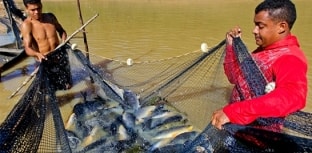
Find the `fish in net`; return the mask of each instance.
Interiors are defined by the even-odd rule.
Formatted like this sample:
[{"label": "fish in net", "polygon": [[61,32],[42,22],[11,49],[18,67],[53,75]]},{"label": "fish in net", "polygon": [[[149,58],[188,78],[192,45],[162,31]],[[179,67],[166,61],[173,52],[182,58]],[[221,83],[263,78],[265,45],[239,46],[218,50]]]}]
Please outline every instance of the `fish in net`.
[{"label": "fish in net", "polygon": [[[72,48],[68,44],[49,55],[48,59],[57,59],[60,65],[51,65],[52,60],[41,63],[38,73],[25,93],[0,127],[0,152],[169,152],[274,152],[312,152],[312,147],[310,113],[300,111],[292,114],[284,120],[276,119],[269,120],[264,122],[280,123],[284,124],[285,130],[278,132],[260,129],[252,125],[242,126],[228,123],[223,130],[218,130],[209,124],[212,111],[223,106],[228,102],[232,88],[224,74],[222,65],[224,56],[225,41],[223,40],[206,52],[196,51],[175,57],[156,61],[138,62],[136,58],[131,62],[109,59],[91,54],[89,61],[79,49]],[[250,55],[241,40],[237,39],[233,42],[239,45],[239,51],[248,59]],[[250,62],[242,63],[249,67],[254,68]],[[261,88],[261,81],[258,87]]]}]

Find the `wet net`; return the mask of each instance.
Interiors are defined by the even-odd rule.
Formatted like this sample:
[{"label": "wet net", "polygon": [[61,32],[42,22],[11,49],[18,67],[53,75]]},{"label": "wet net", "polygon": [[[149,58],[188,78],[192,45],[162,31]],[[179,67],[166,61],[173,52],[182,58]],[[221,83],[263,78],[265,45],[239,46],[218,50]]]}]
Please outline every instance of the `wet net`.
[{"label": "wet net", "polygon": [[22,12],[13,5],[13,1],[11,0],[2,0],[0,6],[0,82],[1,80],[2,72],[3,72],[14,66],[14,64],[22,60],[26,57],[26,55],[23,49],[22,40],[20,37],[19,23],[24,19],[17,15],[22,15]]},{"label": "wet net", "polygon": [[[26,92],[13,109],[5,121],[1,124],[0,131],[0,136],[1,152],[62,152],[60,151],[70,152],[70,148],[66,136],[62,118],[60,112],[57,99],[55,92],[59,87],[58,85],[52,82],[54,77],[47,77],[52,74],[50,68],[47,72],[46,66],[47,62],[43,62],[39,69],[36,77]],[[52,54],[49,56],[55,56],[55,58],[66,58],[67,52],[63,50],[57,55]],[[63,65],[60,65],[53,70],[58,71],[57,68],[62,68]],[[62,81],[59,83],[67,83]],[[64,79],[61,76],[60,79]]]},{"label": "wet net", "polygon": [[[22,41],[20,36],[19,25],[18,21],[19,22],[23,21],[25,18],[21,10],[16,7],[14,2],[12,1],[14,0],[3,0],[3,1],[0,7],[5,10],[0,10],[6,13],[6,15],[0,17],[0,23],[5,25],[8,28],[5,28],[6,31],[8,35],[12,34],[12,35],[15,40],[16,44],[15,44],[18,49],[22,48]],[[10,46],[8,45],[7,45],[8,47]],[[1,32],[0,34],[2,34]],[[3,37],[2,39],[4,39]]]},{"label": "wet net", "polygon": [[[79,50],[68,44],[48,55],[48,60],[41,63],[37,74],[27,90],[0,127],[0,152],[169,152],[268,152],[312,152],[312,130],[311,114],[306,112],[296,112],[285,119],[275,118],[264,120],[245,126],[227,124],[223,130],[216,130],[210,123],[211,113],[216,109],[221,107],[227,103],[233,86],[228,83],[223,71],[223,63],[225,40],[204,52],[199,50],[179,56],[161,60],[140,62],[132,59],[123,60],[106,58],[91,54],[89,59]],[[241,39],[235,39],[234,44],[237,44],[236,51],[241,53],[243,69],[252,69],[256,67]],[[256,124],[269,127],[277,123],[284,125],[283,131],[276,131],[257,128]],[[255,91],[264,90],[264,82],[261,78],[250,76],[250,80],[257,84]],[[261,75],[261,71],[254,71],[253,75]]]}]

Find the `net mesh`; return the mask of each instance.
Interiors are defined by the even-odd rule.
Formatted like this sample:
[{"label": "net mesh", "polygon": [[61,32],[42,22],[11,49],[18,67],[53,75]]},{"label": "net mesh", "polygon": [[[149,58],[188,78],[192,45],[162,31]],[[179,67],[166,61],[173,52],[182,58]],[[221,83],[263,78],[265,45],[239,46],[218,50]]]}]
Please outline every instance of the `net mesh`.
[{"label": "net mesh", "polygon": [[[130,59],[126,61],[110,59],[91,54],[89,61],[80,50],[72,48],[68,44],[47,56],[49,60],[41,63],[37,74],[25,93],[0,127],[0,152],[169,152],[297,152],[312,152],[311,130],[312,129],[311,114],[306,112],[296,112],[285,119],[273,118],[250,125],[242,126],[227,123],[224,130],[218,130],[209,124],[212,111],[223,106],[228,102],[232,86],[228,83],[223,71],[222,65],[224,54],[225,41],[224,40],[206,52],[196,51],[175,57],[156,61],[138,62]],[[240,52],[246,52],[240,56],[250,57],[247,50],[241,40],[237,38],[234,42],[240,45]],[[284,124],[285,128],[281,131],[270,130],[270,126],[276,123]],[[269,127],[261,130],[256,124]],[[250,68],[255,68],[248,62],[244,63]],[[261,82],[261,78],[249,77],[253,79],[257,79]],[[264,86],[260,82],[258,87]],[[63,116],[69,111],[68,116]]]},{"label": "net mesh", "polygon": [[[251,89],[251,91],[255,97],[257,97],[265,94],[265,85],[268,83],[266,79],[263,75],[261,71],[251,56],[247,51],[247,49],[246,47],[240,39],[241,38],[234,38],[233,41],[234,46],[233,44],[234,49],[233,49],[237,57],[239,64],[244,76],[245,80],[246,80],[248,85]],[[244,97],[240,97],[243,99],[241,100],[247,99]],[[244,94],[239,94],[242,95]]]},{"label": "net mesh", "polygon": [[224,46],[225,41],[222,41],[208,52],[203,52],[199,50],[179,56],[165,59],[143,62],[138,62],[134,61],[132,65],[128,62],[116,61],[108,59],[103,62],[96,62],[100,59],[92,59],[101,70],[108,73],[107,78],[113,83],[124,89],[129,89],[138,94],[142,105],[148,105],[156,102],[169,104],[187,114],[189,114],[189,116],[196,126],[203,129],[209,122],[212,111],[223,106],[228,101],[231,90],[231,85],[229,85],[223,71],[222,62]]},{"label": "net mesh", "polygon": [[6,120],[1,124],[0,131],[0,138],[1,152],[60,152],[64,151],[66,152],[70,151],[66,135],[64,135],[65,131],[64,127],[63,122],[55,94],[55,88],[50,82],[48,78],[48,73],[46,73],[43,66],[39,68],[39,69],[36,77],[26,92],[16,105],[8,116]]},{"label": "net mesh", "polygon": [[[4,29],[9,33],[11,33],[13,34],[15,39],[16,39],[16,48],[20,49],[21,47],[22,49],[22,43],[21,39],[19,35],[20,33],[18,25],[18,22],[20,22],[25,19],[21,10],[16,7],[14,1],[10,0],[3,0],[3,4],[1,5],[1,9],[4,8],[5,10],[0,10],[1,11],[5,11],[0,13],[2,14],[6,14],[3,16],[1,16],[0,21],[1,19],[1,23],[4,23],[8,27]],[[0,34],[2,34],[1,32]],[[8,22],[10,23],[7,23]]]}]

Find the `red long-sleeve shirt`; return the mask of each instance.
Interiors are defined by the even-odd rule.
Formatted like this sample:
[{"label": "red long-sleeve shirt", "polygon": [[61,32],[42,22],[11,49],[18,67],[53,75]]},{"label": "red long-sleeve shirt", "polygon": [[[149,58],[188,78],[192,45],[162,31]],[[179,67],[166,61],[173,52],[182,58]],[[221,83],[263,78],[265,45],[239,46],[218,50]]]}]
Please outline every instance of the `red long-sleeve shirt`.
[{"label": "red long-sleeve shirt", "polygon": [[[232,95],[230,103],[223,108],[224,113],[226,114],[232,123],[240,124],[244,125],[250,123],[260,117],[283,117],[304,107],[306,103],[307,91],[307,61],[303,53],[299,48],[299,44],[296,37],[291,34],[284,39],[262,49],[259,48],[251,54],[253,58],[261,70],[268,82],[274,81],[276,85],[275,89],[271,92],[261,96],[256,97],[249,92],[250,90],[245,80],[239,67],[237,59],[233,50],[232,46],[227,46],[224,64],[224,69],[229,81],[236,86],[233,89]],[[240,88],[245,100],[241,100],[237,88]]]}]

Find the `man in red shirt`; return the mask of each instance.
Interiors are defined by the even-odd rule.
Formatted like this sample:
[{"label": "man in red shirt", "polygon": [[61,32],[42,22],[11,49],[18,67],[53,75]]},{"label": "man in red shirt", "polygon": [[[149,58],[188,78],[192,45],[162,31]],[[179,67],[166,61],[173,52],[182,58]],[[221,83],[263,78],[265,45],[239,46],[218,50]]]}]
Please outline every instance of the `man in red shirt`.
[{"label": "man in red shirt", "polygon": [[292,35],[290,31],[296,19],[296,9],[294,4],[289,0],[265,0],[256,7],[255,11],[254,22],[255,26],[253,32],[258,48],[250,54],[263,74],[268,83],[275,85],[273,90],[261,96],[257,96],[252,93],[239,67],[238,59],[233,50],[233,38],[237,37],[241,37],[241,32],[239,27],[235,27],[226,34],[226,55],[224,63],[224,69],[229,81],[234,85],[230,103],[221,109],[215,111],[212,116],[212,125],[221,130],[223,125],[230,122],[235,124],[246,125],[254,121],[259,118],[280,117],[284,117],[291,113],[299,110],[305,107],[307,94],[307,61],[303,53],[300,48],[296,37]]}]

